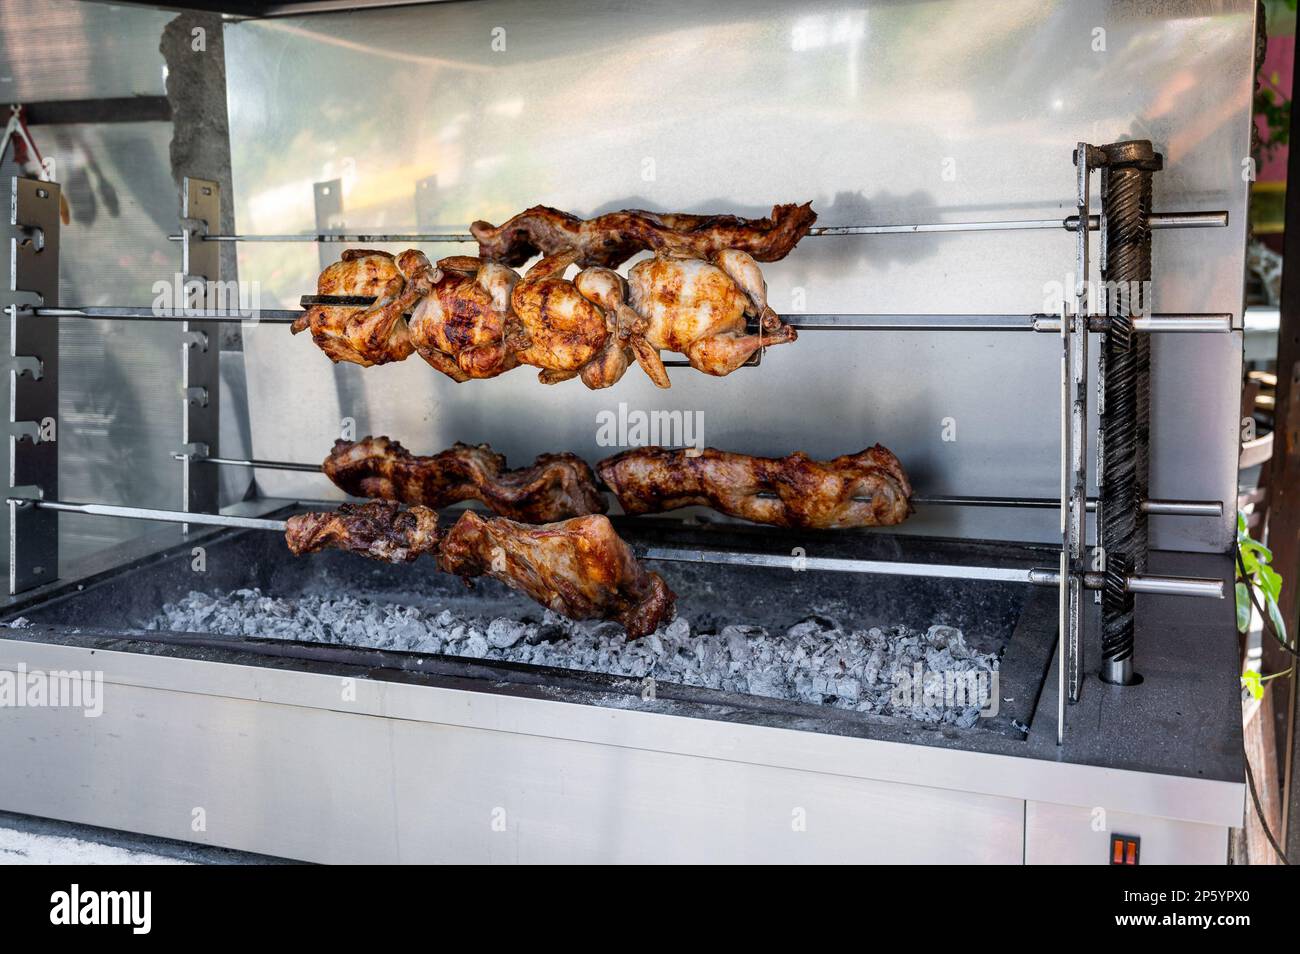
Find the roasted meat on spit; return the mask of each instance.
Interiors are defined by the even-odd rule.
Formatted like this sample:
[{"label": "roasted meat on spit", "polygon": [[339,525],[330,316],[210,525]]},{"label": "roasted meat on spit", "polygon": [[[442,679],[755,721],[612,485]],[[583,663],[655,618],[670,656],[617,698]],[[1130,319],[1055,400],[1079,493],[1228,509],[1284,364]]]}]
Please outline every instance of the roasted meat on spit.
[{"label": "roasted meat on spit", "polygon": [[343,504],[337,511],[299,514],[287,520],[286,541],[294,555],[336,548],[390,563],[410,562],[423,554],[436,554],[439,568],[468,579],[486,574],[524,593],[555,612],[573,619],[613,619],[622,624],[632,639],[649,634],[673,616],[675,596],[658,574],[644,570],[604,515],[590,515],[542,525],[528,525],[501,517],[484,517],[466,510],[447,535],[439,535],[436,510],[418,505],[404,508],[392,502],[378,501],[360,505]]},{"label": "roasted meat on spit", "polygon": [[571,282],[562,276],[577,257],[577,252],[567,251],[536,262],[514,288],[511,301],[529,345],[518,353],[518,362],[540,368],[538,379],[547,385],[578,377],[591,389],[600,389],[618,382],[628,367],[629,340],[636,317],[625,304],[626,289],[620,276],[606,268],[585,268]]},{"label": "roasted meat on spit", "polygon": [[[684,353],[693,368],[715,376],[727,375],[741,366],[761,347],[796,341],[796,329],[782,323],[766,301],[766,284],[755,260],[745,252],[727,248],[714,255],[712,262],[671,252],[661,252],[633,267],[629,275],[630,302],[638,320],[629,339],[639,363],[658,387],[669,387],[668,376],[659,356],[660,349]],[[746,329],[746,313],[759,319],[759,330],[751,335]]]},{"label": "roasted meat on spit", "polygon": [[321,305],[310,307],[290,327],[294,334],[310,328],[315,344],[335,362],[345,361],[368,366],[403,360],[413,352],[405,315],[427,290],[408,281],[394,256],[387,252],[350,248],[342,253],[341,260],[327,267],[319,276],[317,289],[320,296],[372,297],[376,300],[368,307]]},{"label": "roasted meat on spit", "polygon": [[540,455],[531,466],[508,471],[505,456],[492,451],[488,444],[473,446],[461,443],[432,456],[416,456],[388,437],[367,437],[355,442],[337,440],[321,471],[348,494],[440,508],[465,500],[479,500],[497,514],[528,523],[547,523],[605,511],[608,507],[589,464],[571,453]]},{"label": "roasted meat on spit", "polygon": [[769,217],[748,220],[731,215],[702,215],[624,210],[585,220],[546,206],[535,206],[497,226],[479,220],[469,227],[479,244],[481,258],[518,267],[536,255],[551,256],[566,250],[575,250],[579,266],[617,267],[641,250],[672,250],[703,258],[727,248],[740,250],[765,263],[782,259],[811,228],[817,217],[810,203],[775,205]]},{"label": "roasted meat on spit", "polygon": [[[797,340],[795,329],[782,324],[766,301],[766,284],[756,261],[782,258],[811,225],[816,216],[807,206],[776,206],[770,219],[621,212],[585,222],[539,206],[492,232],[516,236],[495,252],[493,242],[483,237],[485,256],[520,264],[519,242],[548,251],[521,279],[503,264],[460,256],[444,258],[435,267],[420,250],[408,250],[396,258],[385,252],[350,250],[319,276],[319,295],[375,298],[371,306],[314,304],[292,325],[295,333],[310,327],[315,342],[334,360],[369,365],[401,360],[415,350],[433,367],[457,381],[493,377],[524,363],[537,368],[543,384],[579,378],[593,390],[617,383],[634,359],[660,388],[671,385],[659,353],[665,349],[683,353],[694,368],[718,376],[729,374],[763,347]],[[654,257],[633,267],[627,281],[609,268],[644,247],[657,250]],[[759,320],[757,333],[747,333],[746,314]],[[564,276],[574,264],[580,269],[571,281]]]},{"label": "roasted meat on spit", "polygon": [[647,635],[672,618],[676,597],[657,573],[645,571],[604,515],[585,516],[543,526],[533,526],[498,517],[486,518],[467,510],[443,540],[438,559],[440,569],[467,579],[486,574],[525,594],[557,613],[573,619],[614,619],[623,625],[631,639]]},{"label": "roasted meat on spit", "polygon": [[864,451],[822,462],[798,453],[781,458],[754,457],[707,448],[694,457],[690,451],[652,447],[633,449],[598,462],[597,471],[629,514],[657,513],[685,506],[702,505],[736,517],[776,526],[798,528],[837,528],[898,525],[910,514],[911,485],[898,459],[884,447],[877,445]]},{"label": "roasted meat on spit", "polygon": [[511,295],[519,276],[506,266],[463,256],[440,259],[435,270],[421,252],[409,251],[402,257],[410,262],[411,272],[406,277],[420,288],[429,287],[429,292],[414,307],[409,320],[410,340],[416,351],[433,367],[459,382],[477,378],[494,377],[518,365],[518,350],[526,345],[511,308]]},{"label": "roasted meat on spit", "polygon": [[336,511],[304,513],[288,518],[286,529],[286,544],[295,555],[331,549],[341,549],[389,563],[411,562],[423,554],[436,554],[439,542],[437,511],[423,506],[403,508],[392,502],[374,501],[360,505],[343,504]]}]

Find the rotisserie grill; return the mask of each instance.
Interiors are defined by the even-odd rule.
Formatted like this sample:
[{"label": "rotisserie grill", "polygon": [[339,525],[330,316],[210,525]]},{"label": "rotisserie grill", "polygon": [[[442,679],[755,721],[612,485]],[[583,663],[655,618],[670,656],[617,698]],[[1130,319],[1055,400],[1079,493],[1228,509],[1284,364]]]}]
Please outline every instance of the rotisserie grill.
[{"label": "rotisserie grill", "polygon": [[[108,696],[102,720],[20,711],[0,739],[0,763],[42,766],[0,776],[0,807],[307,860],[1106,860],[1092,810],[1141,835],[1149,860],[1222,861],[1228,829],[1241,824],[1240,704],[1231,607],[1238,396],[1220,383],[1239,372],[1247,184],[1224,156],[1249,155],[1255,10],[1251,0],[1154,5],[1056,0],[1011,22],[970,0],[940,0],[958,55],[935,48],[914,4],[676,4],[593,18],[585,1],[479,0],[228,21],[223,28],[232,175],[179,168],[181,217],[173,238],[185,303],[60,301],[59,182],[14,180],[12,286],[29,296],[13,308],[9,597],[0,636],[0,666],[103,671]],[[180,411],[163,461],[116,456],[133,468],[175,467],[175,504],[73,496],[42,422],[60,421],[60,322],[148,323],[181,357],[153,387],[175,388]],[[68,562],[68,537],[106,517],[157,524],[119,549]],[[1225,107],[1214,117],[1166,84],[1189,45]],[[266,308],[232,307],[221,283],[255,286]],[[1110,32],[1106,55],[1074,49],[1098,24]],[[92,798],[79,783],[85,771],[115,782]],[[355,104],[359,86],[404,94]],[[238,246],[237,275],[220,257]],[[200,803],[210,827],[189,827]]]}]

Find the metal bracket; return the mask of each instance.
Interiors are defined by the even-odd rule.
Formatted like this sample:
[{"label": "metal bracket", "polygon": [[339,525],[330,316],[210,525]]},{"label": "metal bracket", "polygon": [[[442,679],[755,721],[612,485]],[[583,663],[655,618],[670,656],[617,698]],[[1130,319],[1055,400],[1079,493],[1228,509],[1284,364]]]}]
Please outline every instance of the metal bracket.
[{"label": "metal bracket", "polygon": [[[187,321],[181,325],[182,405],[182,443],[217,447],[220,424],[219,390],[220,386],[219,349],[211,344],[219,341],[220,327],[217,322]],[[184,177],[182,191],[182,257],[181,270],[184,280],[197,279],[204,283],[200,301],[192,303],[202,308],[216,308],[208,293],[213,284],[220,281],[220,243],[204,241],[202,236],[220,231],[220,186],[216,181]],[[212,467],[195,466],[189,459],[182,461],[183,509],[190,512],[214,513],[219,509],[219,476]]]},{"label": "metal bracket", "polygon": [[439,193],[437,186],[438,180],[436,174],[418,180],[415,184],[414,202],[416,226],[421,231],[432,231],[438,227],[438,220],[440,209]]},{"label": "metal bracket", "polygon": [[[9,362],[10,404],[10,488],[31,488],[35,494],[57,500],[59,494],[58,477],[59,322],[38,318],[16,305],[8,309],[11,325]],[[45,307],[58,307],[60,228],[60,186],[55,183],[15,177],[12,182],[11,224],[18,232],[11,240],[9,291],[36,293]],[[59,557],[57,514],[32,507],[10,504],[9,590],[12,595],[51,581],[57,577]]]},{"label": "metal bracket", "polygon": [[[318,233],[327,233],[344,228],[342,184],[341,178],[313,183],[313,190],[316,228]],[[328,243],[318,243],[318,251],[320,267],[322,271],[331,265],[335,256]]]}]

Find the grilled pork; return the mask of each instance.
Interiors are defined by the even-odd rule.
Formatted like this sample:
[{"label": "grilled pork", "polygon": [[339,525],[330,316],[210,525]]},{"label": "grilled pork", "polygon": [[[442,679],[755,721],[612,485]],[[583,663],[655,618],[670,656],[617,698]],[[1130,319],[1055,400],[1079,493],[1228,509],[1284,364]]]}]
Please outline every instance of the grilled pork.
[{"label": "grilled pork", "polygon": [[746,252],[758,261],[770,262],[784,258],[811,228],[817,217],[810,203],[775,205],[768,218],[746,219],[731,215],[700,215],[627,210],[605,214],[588,220],[545,206],[535,206],[497,226],[480,220],[469,227],[479,244],[481,258],[512,266],[520,266],[536,255],[552,256],[570,248],[578,253],[579,265],[617,267],[641,250],[674,250],[703,258],[729,248]]},{"label": "grilled pork", "polygon": [[492,451],[488,444],[473,446],[461,443],[432,456],[414,456],[397,441],[382,437],[367,437],[355,442],[338,440],[321,468],[331,481],[351,495],[440,508],[465,500],[479,500],[499,515],[527,523],[548,523],[586,514],[603,513],[608,507],[589,464],[570,453],[540,455],[531,466],[508,470],[505,456]]},{"label": "grilled pork", "polygon": [[439,543],[437,511],[421,506],[402,508],[395,503],[376,501],[360,505],[343,504],[336,511],[304,513],[288,518],[286,530],[286,544],[295,555],[331,549],[344,550],[385,562],[395,563],[410,562],[422,555],[436,553]]},{"label": "grilled pork", "polygon": [[898,459],[884,447],[877,445],[864,451],[823,462],[798,453],[781,458],[754,457],[707,448],[694,457],[686,451],[652,447],[629,450],[597,463],[597,472],[628,514],[656,513],[699,504],[739,518],[782,527],[803,528],[837,528],[898,525],[910,514],[911,485]]}]

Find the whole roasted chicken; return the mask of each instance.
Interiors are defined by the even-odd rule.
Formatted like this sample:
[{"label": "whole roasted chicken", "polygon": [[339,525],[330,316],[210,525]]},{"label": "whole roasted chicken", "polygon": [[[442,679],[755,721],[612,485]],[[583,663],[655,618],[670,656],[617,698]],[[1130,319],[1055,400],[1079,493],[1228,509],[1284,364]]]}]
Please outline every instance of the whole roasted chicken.
[{"label": "whole roasted chicken", "polygon": [[604,515],[590,515],[536,526],[466,511],[446,535],[439,532],[437,511],[420,505],[404,508],[392,502],[375,501],[360,506],[344,504],[337,511],[297,514],[286,521],[286,543],[295,555],[335,548],[389,563],[411,562],[423,554],[437,555],[438,568],[466,579],[487,574],[532,598],[554,612],[573,619],[612,619],[622,623],[631,639],[646,635],[674,616],[675,596],[658,574],[646,571]]},{"label": "whole roasted chicken", "polygon": [[[423,285],[409,282],[395,257],[388,252],[351,248],[343,252],[340,261],[330,265],[318,276],[318,295],[375,298],[370,306],[312,306],[290,326],[294,334],[310,328],[315,344],[335,362],[349,362],[368,366],[403,360],[413,352],[405,315],[427,290]],[[421,254],[408,251],[405,256]]]},{"label": "whole roasted chicken", "polygon": [[426,291],[409,316],[409,335],[412,346],[430,365],[458,382],[496,376],[518,365],[518,351],[527,344],[511,308],[511,296],[519,275],[505,266],[462,255],[440,259],[435,270],[421,252],[412,250],[403,254],[407,283]]},{"label": "whole roasted chicken", "polygon": [[[795,328],[783,324],[767,303],[765,281],[753,257],[737,249],[723,249],[709,261],[675,252],[661,252],[633,267],[629,275],[630,304],[638,319],[629,340],[640,364],[656,385],[664,389],[671,385],[659,354],[664,349],[685,354],[692,368],[720,377],[740,368],[759,348],[797,340]],[[746,314],[759,319],[759,331],[750,334],[746,327]]]},{"label": "whole roasted chicken", "polygon": [[580,257],[578,252],[570,250],[539,260],[514,287],[511,302],[528,344],[517,355],[518,362],[540,368],[538,379],[549,385],[578,376],[591,389],[607,388],[619,380],[628,368],[629,340],[636,317],[625,304],[625,287],[620,276],[606,268],[587,268],[570,281],[563,274]]}]

